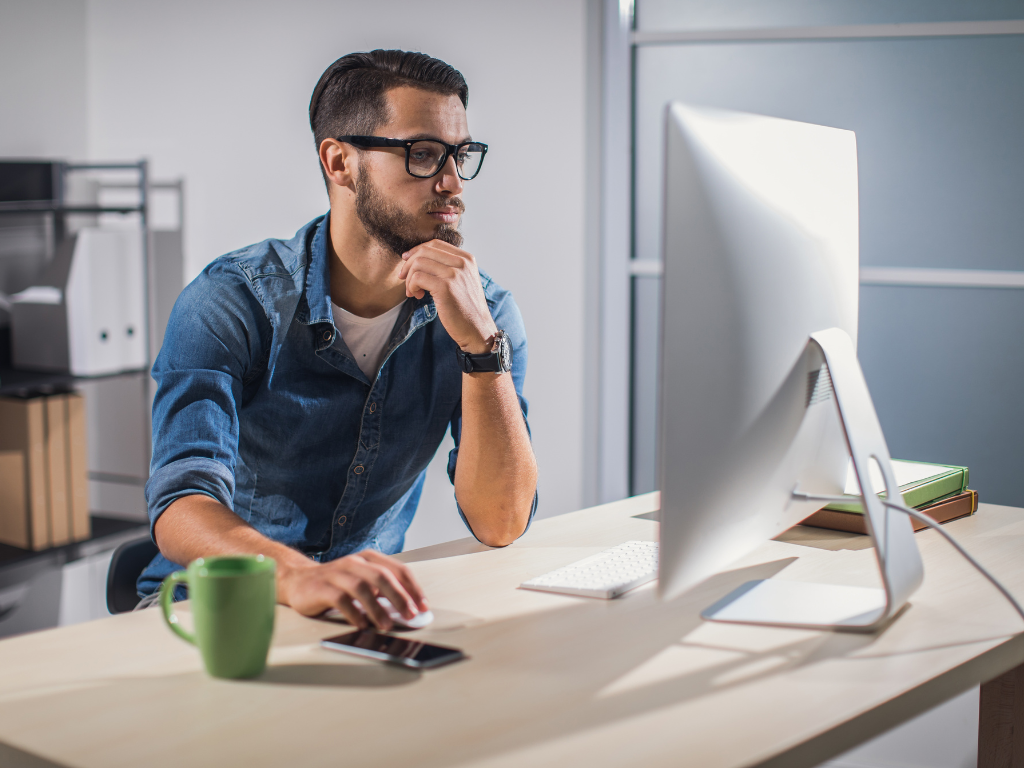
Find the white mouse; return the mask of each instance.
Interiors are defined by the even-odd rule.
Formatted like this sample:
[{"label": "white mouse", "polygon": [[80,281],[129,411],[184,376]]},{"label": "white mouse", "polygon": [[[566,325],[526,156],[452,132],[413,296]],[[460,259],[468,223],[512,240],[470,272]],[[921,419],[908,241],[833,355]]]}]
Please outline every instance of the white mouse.
[{"label": "white mouse", "polygon": [[[429,610],[421,612],[410,619],[405,619],[385,596],[377,596],[378,604],[387,611],[394,624],[393,629],[400,630],[414,630],[421,629],[431,624],[434,620],[434,614]],[[325,613],[325,617],[345,620],[344,615],[336,609],[331,609]],[[353,600],[354,604],[359,610],[363,610],[359,600]]]}]

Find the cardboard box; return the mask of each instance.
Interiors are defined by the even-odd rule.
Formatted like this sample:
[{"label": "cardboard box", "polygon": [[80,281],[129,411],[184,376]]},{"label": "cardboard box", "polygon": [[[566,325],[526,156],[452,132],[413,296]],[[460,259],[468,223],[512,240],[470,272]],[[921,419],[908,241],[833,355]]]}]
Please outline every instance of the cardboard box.
[{"label": "cardboard box", "polygon": [[89,538],[91,531],[88,504],[88,471],[84,399],[79,393],[22,398],[0,398],[0,541],[26,549],[38,550]]}]

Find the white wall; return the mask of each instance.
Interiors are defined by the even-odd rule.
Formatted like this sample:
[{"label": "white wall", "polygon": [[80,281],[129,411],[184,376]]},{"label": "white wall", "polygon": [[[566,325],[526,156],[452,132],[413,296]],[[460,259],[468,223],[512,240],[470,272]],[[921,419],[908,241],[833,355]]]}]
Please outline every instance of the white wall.
[{"label": "white wall", "polygon": [[[183,176],[186,180],[186,258],[189,279],[215,256],[267,237],[286,237],[328,207],[306,114],[310,94],[321,72],[340,54],[379,47],[421,50],[460,68],[470,85],[470,130],[491,147],[483,174],[467,186],[466,245],[499,283],[513,291],[524,316],[531,345],[526,391],[540,473],[541,517],[570,511],[582,505],[584,252],[584,172],[585,0],[449,3],[437,8],[408,0],[369,3],[298,0],[292,2],[87,0],[89,154],[93,159],[150,157],[155,177]],[[409,545],[465,534],[453,505],[451,488],[434,466]]]},{"label": "white wall", "polygon": [[85,3],[81,0],[0,0],[0,157],[54,157],[76,159],[84,158],[87,150],[86,128]]}]

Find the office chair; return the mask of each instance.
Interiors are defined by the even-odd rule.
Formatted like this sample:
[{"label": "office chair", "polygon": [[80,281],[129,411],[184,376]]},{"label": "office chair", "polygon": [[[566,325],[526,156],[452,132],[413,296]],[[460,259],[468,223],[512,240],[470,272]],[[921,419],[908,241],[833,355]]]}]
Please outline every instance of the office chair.
[{"label": "office chair", "polygon": [[115,549],[109,566],[106,591],[108,611],[113,614],[131,611],[140,601],[136,589],[136,581],[143,570],[158,553],[158,549],[147,532],[144,536],[123,543]]}]

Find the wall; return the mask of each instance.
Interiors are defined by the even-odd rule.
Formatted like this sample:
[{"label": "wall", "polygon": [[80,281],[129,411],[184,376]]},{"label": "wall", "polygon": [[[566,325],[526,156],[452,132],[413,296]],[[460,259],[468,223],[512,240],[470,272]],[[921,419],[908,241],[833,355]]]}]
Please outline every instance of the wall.
[{"label": "wall", "polygon": [[81,0],[34,0],[30,2],[3,0],[0,4],[0,147],[0,157],[57,157],[81,160],[87,153],[86,124],[85,3]]},{"label": "wall", "polygon": [[[34,2],[0,1],[0,159],[46,157],[80,159],[86,155],[85,0],[41,0]],[[40,268],[52,254],[52,235],[46,220],[36,215],[7,214],[0,216],[0,295],[17,292],[29,286]],[[9,348],[7,341],[9,318],[4,301],[0,300],[0,359],[6,359]]]},{"label": "wall", "polygon": [[[337,57],[351,51],[387,47],[423,50],[461,69],[470,86],[469,118],[472,134],[491,145],[484,172],[467,187],[466,245],[499,283],[512,290],[523,313],[530,340],[530,362],[526,388],[535,448],[540,466],[541,517],[580,508],[582,495],[584,252],[583,171],[585,2],[453,3],[431,10],[409,0],[371,3],[304,0],[288,3],[227,1],[159,3],[130,0],[92,0],[87,5],[89,155],[93,158],[150,157],[155,178],[181,176],[186,179],[186,260],[189,279],[215,256],[267,237],[286,237],[328,207],[307,119],[308,98],[320,74]],[[453,505],[450,484],[434,466],[409,544],[466,534]]]}]

